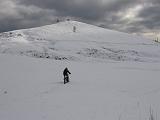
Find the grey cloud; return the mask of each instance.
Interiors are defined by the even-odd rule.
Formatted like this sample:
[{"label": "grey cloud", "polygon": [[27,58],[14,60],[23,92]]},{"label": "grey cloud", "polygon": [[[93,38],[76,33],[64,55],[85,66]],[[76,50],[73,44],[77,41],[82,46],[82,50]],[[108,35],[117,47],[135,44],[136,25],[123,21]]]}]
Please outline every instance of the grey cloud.
[{"label": "grey cloud", "polygon": [[140,12],[137,17],[141,18],[142,20],[138,22],[140,24],[138,25],[142,25],[147,29],[151,29],[151,30],[155,28],[156,30],[156,28],[160,28],[160,13],[159,15],[160,11],[160,6],[156,5],[155,6],[147,7],[143,7],[145,8],[141,11]]},{"label": "grey cloud", "polygon": [[146,0],[147,3],[154,4],[160,4],[160,1],[158,0]]},{"label": "grey cloud", "polygon": [[49,9],[56,10],[60,16],[68,16],[81,18],[88,19],[98,19],[104,16],[105,12],[104,7],[103,5],[98,2],[100,1],[94,0],[86,0],[82,1],[70,0],[46,0],[44,3],[44,0],[21,0],[20,3],[24,5],[34,5],[44,9]]},{"label": "grey cloud", "polygon": [[[150,32],[160,29],[160,23],[159,21],[160,17],[159,12],[160,14],[160,1],[158,0],[103,0],[5,0],[9,2],[11,7],[9,7],[5,4],[4,3],[4,1],[0,3],[0,6],[3,4],[6,5],[6,9],[2,11],[2,7],[0,7],[0,26],[0,31],[7,31],[15,29],[34,27],[43,25],[48,24],[52,24],[55,19],[58,18],[68,17],[75,18],[81,21],[98,25],[111,29],[117,30],[120,31],[133,33],[140,32],[149,31],[150,29]],[[123,18],[125,14],[123,14],[124,13],[130,9],[140,4],[144,6],[143,7],[139,12],[135,18],[129,20],[127,19],[123,19]],[[122,14],[119,15],[119,11]]]},{"label": "grey cloud", "polygon": [[[0,32],[3,32],[18,29],[26,28],[35,27],[47,24],[51,24],[53,22],[54,18],[55,15],[56,17],[56,12],[52,10],[42,9],[35,6],[26,6],[15,4],[17,3],[12,1],[14,0],[7,0],[2,3],[0,3],[0,5],[3,5],[3,8],[0,8]],[[8,8],[8,4],[9,2],[9,6]]]},{"label": "grey cloud", "polygon": [[[153,0],[152,2],[148,0],[145,0],[144,3],[140,2],[139,4],[136,5],[141,5],[144,7],[137,13],[136,17],[130,20],[124,19],[121,18],[124,16],[119,16],[115,13],[111,13],[113,14],[112,19],[113,17],[112,21],[105,21],[102,25],[102,26],[107,28],[116,30],[131,33],[140,33],[151,32],[149,33],[155,32],[159,33],[160,27],[160,11],[160,7],[159,5],[160,1],[158,0]],[[138,1],[136,2],[138,3]]]},{"label": "grey cloud", "polygon": [[45,3],[44,0],[20,0],[20,3],[24,5],[34,5],[40,7],[44,9],[53,9],[57,11],[62,16],[72,16],[85,19],[98,20],[104,18],[105,15],[110,14],[113,12],[116,12],[120,10],[123,10],[135,5],[140,0],[115,0],[111,2],[109,1],[111,0],[106,0],[106,2],[102,2],[101,0],[45,0]]}]

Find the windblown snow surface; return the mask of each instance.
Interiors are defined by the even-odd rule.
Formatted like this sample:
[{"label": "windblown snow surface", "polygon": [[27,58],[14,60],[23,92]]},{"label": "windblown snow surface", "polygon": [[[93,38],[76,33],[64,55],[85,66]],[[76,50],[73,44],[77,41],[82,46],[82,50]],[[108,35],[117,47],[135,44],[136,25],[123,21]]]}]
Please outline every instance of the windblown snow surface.
[{"label": "windblown snow surface", "polygon": [[[0,33],[0,120],[159,120],[160,118],[160,60],[160,44],[142,37],[113,31],[75,21],[67,21],[51,25],[35,28],[19,30],[2,33]],[[62,72],[65,67],[68,67],[71,73],[69,83],[64,85],[63,80]],[[73,27],[76,26],[76,31],[73,33]]]}]

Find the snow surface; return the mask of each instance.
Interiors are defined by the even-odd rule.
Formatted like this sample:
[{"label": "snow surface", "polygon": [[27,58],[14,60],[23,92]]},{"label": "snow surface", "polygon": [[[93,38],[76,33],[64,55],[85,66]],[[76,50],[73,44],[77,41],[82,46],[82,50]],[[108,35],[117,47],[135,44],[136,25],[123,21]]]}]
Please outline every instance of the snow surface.
[{"label": "snow surface", "polygon": [[[13,31],[0,34],[0,115],[0,120],[105,120],[156,120],[160,119],[159,112],[160,114],[160,80],[160,46],[159,44],[141,37],[113,31],[82,23],[74,21],[69,21],[36,28]],[[72,74],[70,76],[70,82],[64,85],[62,71],[67,66]],[[76,32],[73,32],[73,26],[76,26]]]},{"label": "snow surface", "polygon": [[[148,120],[150,115],[149,112],[151,106],[155,119],[159,120],[160,104],[160,83],[159,79],[160,75],[160,63],[134,63],[126,62],[104,63],[80,62],[54,61],[46,59],[41,59],[7,55],[0,55],[0,91],[0,120],[76,120],[99,120],[103,119],[114,120]],[[62,71],[67,66],[71,72],[70,83],[64,85],[63,80]]]},{"label": "snow surface", "polygon": [[[67,21],[65,22],[61,22],[56,24],[44,26],[36,28],[12,31],[0,34],[0,53],[15,54],[28,56],[33,57],[53,59],[59,60],[86,61],[102,61],[106,62],[111,61],[128,61],[151,62],[160,62],[160,50],[159,43],[149,40],[139,36],[131,35],[124,33],[117,32],[91,25],[75,21]],[[76,32],[73,32],[73,27],[76,26]]]}]

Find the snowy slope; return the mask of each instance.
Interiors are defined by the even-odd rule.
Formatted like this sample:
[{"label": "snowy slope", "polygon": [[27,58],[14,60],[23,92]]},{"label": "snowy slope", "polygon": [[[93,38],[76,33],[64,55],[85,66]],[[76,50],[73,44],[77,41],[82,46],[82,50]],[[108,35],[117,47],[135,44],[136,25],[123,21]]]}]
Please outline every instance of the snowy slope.
[{"label": "snowy slope", "polygon": [[[153,120],[159,120],[160,118],[159,114],[160,110],[160,83],[159,79],[160,73],[160,63],[156,63],[136,62],[132,63],[128,62],[107,63],[93,63],[79,62],[55,61],[47,59],[41,59],[8,55],[0,55],[0,120],[151,120],[150,117],[153,116]],[[62,71],[67,66],[71,72],[70,83],[64,85],[63,80]],[[150,108],[152,113],[150,114]]]},{"label": "snowy slope", "polygon": [[[60,60],[85,61],[126,61],[155,62],[159,62],[160,58],[160,53],[159,55],[160,48],[158,44],[139,36],[136,36],[109,30],[91,25],[75,21],[66,21],[55,24],[35,28],[20,30],[13,31],[0,34],[0,53],[5,53],[25,55],[33,57],[37,57],[53,59]],[[76,26],[76,32],[73,32],[73,27]]]},{"label": "snowy slope", "polygon": [[[12,31],[0,34],[0,115],[0,120],[159,120],[160,106],[160,80],[160,45],[144,38],[123,33],[113,31],[75,21],[68,21],[36,28]],[[64,85],[62,71],[67,66],[72,74],[70,76],[70,83]],[[73,32],[73,26],[76,26],[76,32]],[[45,59],[37,59],[39,58],[47,58]]]}]

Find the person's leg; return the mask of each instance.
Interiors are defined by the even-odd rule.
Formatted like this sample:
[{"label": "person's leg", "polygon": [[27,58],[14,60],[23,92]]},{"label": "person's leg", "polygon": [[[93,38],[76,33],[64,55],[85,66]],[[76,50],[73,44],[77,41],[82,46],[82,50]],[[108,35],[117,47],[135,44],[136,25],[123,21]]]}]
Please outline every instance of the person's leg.
[{"label": "person's leg", "polygon": [[69,75],[67,75],[66,78],[67,82],[69,82]]},{"label": "person's leg", "polygon": [[64,74],[64,85],[66,82],[66,76]]}]

